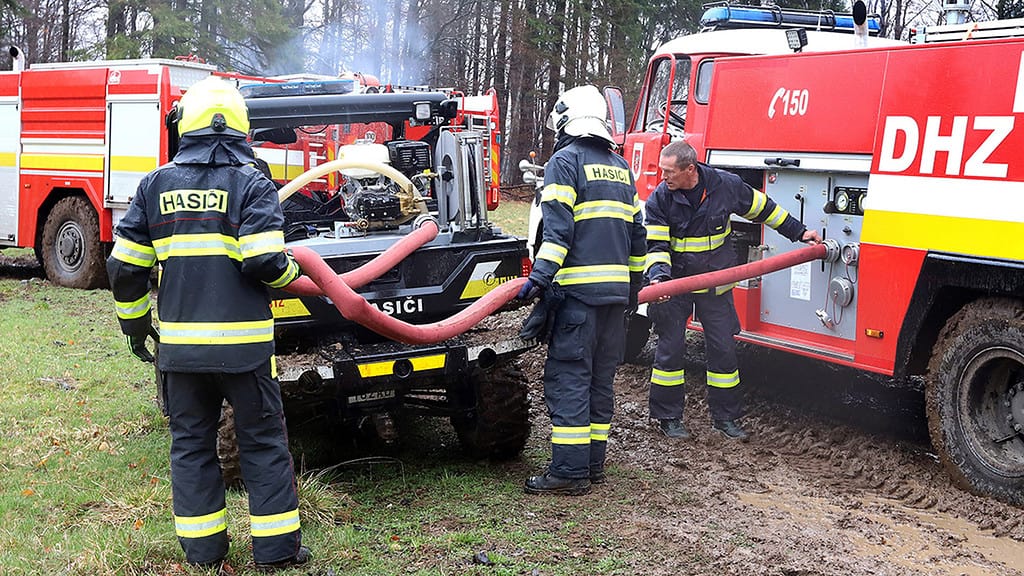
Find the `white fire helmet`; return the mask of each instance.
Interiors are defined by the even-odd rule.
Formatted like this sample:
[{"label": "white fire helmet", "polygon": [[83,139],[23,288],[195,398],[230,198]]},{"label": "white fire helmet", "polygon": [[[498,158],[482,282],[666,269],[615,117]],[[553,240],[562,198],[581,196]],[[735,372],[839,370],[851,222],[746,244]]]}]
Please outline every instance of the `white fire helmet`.
[{"label": "white fire helmet", "polygon": [[607,105],[604,98],[596,87],[592,85],[584,85],[567,90],[562,94],[549,115],[546,123],[546,127],[557,132],[563,132],[572,136],[593,136],[615,143],[607,125]]}]

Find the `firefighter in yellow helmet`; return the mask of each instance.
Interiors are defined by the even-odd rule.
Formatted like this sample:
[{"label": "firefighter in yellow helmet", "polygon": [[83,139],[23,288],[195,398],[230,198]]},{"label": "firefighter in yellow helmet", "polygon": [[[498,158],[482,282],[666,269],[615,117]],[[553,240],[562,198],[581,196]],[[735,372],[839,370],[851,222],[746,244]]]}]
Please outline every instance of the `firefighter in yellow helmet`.
[{"label": "firefighter in yellow helmet", "polygon": [[[254,155],[246,140],[249,124],[244,98],[231,83],[212,76],[188,88],[178,105],[179,148],[171,163],[161,166],[143,178],[129,208],[116,227],[116,242],[107,264],[119,323],[133,353],[143,361],[154,361],[146,346],[147,335],[158,339],[159,361],[172,439],[170,452],[175,530],[189,564],[220,566],[228,552],[225,492],[215,448],[219,415],[223,398],[233,406],[243,476],[249,495],[250,522],[254,562],[263,569],[305,563],[311,554],[302,544],[293,463],[289,450],[274,356],[274,326],[268,289],[285,287],[301,274],[296,263],[284,250],[283,217],[274,184],[252,166]],[[159,335],[151,325],[150,270],[159,263],[162,271],[159,284]]]}]

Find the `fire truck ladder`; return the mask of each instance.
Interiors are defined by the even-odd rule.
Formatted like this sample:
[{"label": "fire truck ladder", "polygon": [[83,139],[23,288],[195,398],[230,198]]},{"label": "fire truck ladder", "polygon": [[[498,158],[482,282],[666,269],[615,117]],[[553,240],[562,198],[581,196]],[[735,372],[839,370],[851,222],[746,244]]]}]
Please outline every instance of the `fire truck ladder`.
[{"label": "fire truck ladder", "polygon": [[912,35],[913,43],[917,44],[962,41],[974,39],[992,39],[1024,37],[1024,18],[1012,19],[982,22],[970,22],[966,23],[928,26],[917,30],[916,34]]},{"label": "fire truck ladder", "polygon": [[[776,5],[758,6],[735,5],[725,1],[702,5],[705,10],[700,22],[700,31],[752,28],[801,28],[811,30],[854,33],[853,14],[836,13],[830,10],[816,11],[782,8]],[[869,36],[877,36],[880,31],[880,16],[876,14],[866,16]]]}]

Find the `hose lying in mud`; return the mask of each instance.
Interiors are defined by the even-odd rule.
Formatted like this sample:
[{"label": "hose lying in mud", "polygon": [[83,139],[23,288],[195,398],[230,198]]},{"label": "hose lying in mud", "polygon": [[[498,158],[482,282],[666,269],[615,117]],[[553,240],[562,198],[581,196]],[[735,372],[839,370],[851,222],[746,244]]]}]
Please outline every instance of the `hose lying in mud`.
[{"label": "hose lying in mud", "polygon": [[[406,323],[376,309],[352,288],[341,275],[336,274],[314,250],[300,246],[292,249],[295,258],[303,271],[310,279],[334,304],[344,317],[393,340],[408,344],[426,344],[439,342],[463,333],[514,298],[526,278],[519,278],[503,283],[454,316],[431,324],[417,325]],[[754,262],[722,270],[664,282],[646,287],[640,293],[640,303],[650,302],[662,297],[682,294],[755,277],[825,257],[827,250],[825,245],[817,244]]]},{"label": "hose lying in mud", "polygon": [[[357,289],[378,278],[420,247],[433,240],[437,237],[439,230],[437,223],[432,219],[425,219],[413,232],[405,236],[370,261],[355,269],[340,275],[343,281],[352,289]],[[310,278],[303,276],[293,282],[285,288],[287,292],[302,296],[322,296],[326,294]]]}]

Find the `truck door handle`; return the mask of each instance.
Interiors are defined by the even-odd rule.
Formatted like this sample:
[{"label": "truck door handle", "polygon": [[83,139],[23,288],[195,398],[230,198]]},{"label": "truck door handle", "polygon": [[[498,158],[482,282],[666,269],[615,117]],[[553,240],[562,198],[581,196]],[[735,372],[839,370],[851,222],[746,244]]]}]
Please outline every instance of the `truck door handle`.
[{"label": "truck door handle", "polygon": [[800,159],[784,158],[765,158],[763,162],[767,165],[776,165],[782,167],[787,166],[800,167]]}]

